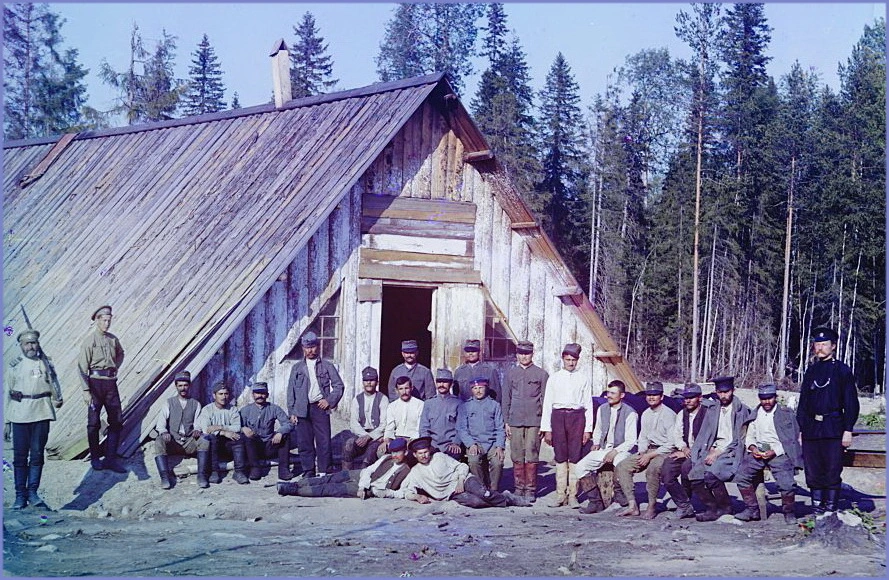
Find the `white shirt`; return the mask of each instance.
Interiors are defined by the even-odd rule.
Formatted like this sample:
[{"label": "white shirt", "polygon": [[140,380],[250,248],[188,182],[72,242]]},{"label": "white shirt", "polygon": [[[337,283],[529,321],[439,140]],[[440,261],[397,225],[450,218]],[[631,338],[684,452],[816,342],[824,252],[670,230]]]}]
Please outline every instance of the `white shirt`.
[{"label": "white shirt", "polygon": [[728,447],[731,442],[733,437],[732,422],[733,420],[732,405],[730,404],[724,407],[719,406],[719,419],[717,435],[713,446],[719,450],[724,451]]},{"label": "white shirt", "polygon": [[[169,403],[165,401],[158,414],[155,427],[158,433],[163,433],[168,432],[168,422],[170,415],[170,410]],[[184,399],[178,396],[176,398],[183,410],[184,410],[190,399]],[[190,435],[190,433],[184,433],[185,427],[183,423],[179,428],[179,435],[182,436]],[[196,423],[194,428],[197,428]]]},{"label": "white shirt", "polygon": [[386,423],[384,437],[388,439],[392,439],[396,437],[405,437],[409,439],[413,439],[419,437],[419,431],[420,419],[423,407],[423,401],[419,399],[412,397],[407,403],[400,398],[394,400],[389,403],[386,412]]},{"label": "white shirt", "polygon": [[416,490],[422,490],[433,499],[441,501],[449,499],[456,490],[458,484],[466,479],[469,474],[468,465],[460,462],[441,452],[435,452],[427,465],[417,463],[403,481],[399,489],[392,493],[398,497],[402,497],[406,499],[413,499],[418,495]]},{"label": "white shirt", "polygon": [[[615,449],[619,452],[628,452],[636,444],[638,435],[638,416],[632,408],[627,405],[622,403],[630,411],[626,417],[624,427],[624,434],[625,438],[624,442],[616,446],[612,445],[618,411],[613,406],[611,409],[609,430],[604,443],[601,449]],[[603,405],[598,408],[597,415],[596,426],[593,431],[591,439],[593,444],[597,444],[602,435],[603,411],[607,405]]]},{"label": "white shirt", "polygon": [[774,424],[774,418],[777,404],[770,412],[766,412],[762,407],[758,408],[755,420],[749,424],[746,439],[745,449],[754,444],[768,443],[773,451],[779,456],[784,454],[783,446],[778,437]]},{"label": "white shirt", "polygon": [[307,367],[307,372],[309,377],[310,385],[308,395],[308,400],[310,404],[320,401],[323,397],[317,377],[316,366],[319,359],[310,359],[306,358],[305,360]]},{"label": "white shirt", "polygon": [[585,432],[592,431],[593,422],[592,403],[592,386],[588,373],[577,369],[571,373],[564,369],[560,369],[548,379],[543,402],[540,432],[552,432],[551,414],[553,409],[585,409]]},{"label": "white shirt", "polygon": [[[353,406],[350,418],[350,428],[354,435],[361,436],[368,435],[374,440],[382,437],[385,429],[386,423],[387,408],[389,404],[388,398],[384,394],[380,398],[380,423],[377,428],[373,428],[372,421],[373,403],[376,393],[369,395],[363,391],[353,399]],[[364,394],[364,405],[365,425],[360,424],[358,411],[359,399],[360,394]]]},{"label": "white shirt", "polygon": [[386,485],[393,474],[404,465],[393,462],[389,470],[375,480],[371,481],[371,476],[385,460],[389,458],[390,454],[385,454],[371,465],[361,470],[358,485],[359,489],[370,489],[375,497],[403,497],[403,494],[397,494],[392,490],[388,489]]},{"label": "white shirt", "polygon": [[638,439],[638,453],[647,453],[649,445],[657,445],[657,454],[665,454],[672,451],[672,428],[675,421],[676,413],[666,405],[662,404],[655,409],[650,407],[643,412],[641,418],[641,427]]}]

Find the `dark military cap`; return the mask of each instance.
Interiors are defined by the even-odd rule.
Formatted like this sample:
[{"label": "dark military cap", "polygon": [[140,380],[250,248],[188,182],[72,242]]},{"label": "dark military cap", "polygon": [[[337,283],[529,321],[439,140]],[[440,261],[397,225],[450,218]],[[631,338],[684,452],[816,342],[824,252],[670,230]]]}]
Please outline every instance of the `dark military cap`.
[{"label": "dark military cap", "polygon": [[269,392],[268,386],[266,382],[254,382],[252,386],[252,392]]},{"label": "dark military cap", "polygon": [[178,382],[182,381],[186,382],[191,383],[191,375],[189,371],[185,370],[186,371],[180,371],[175,374],[174,382]]},{"label": "dark military cap", "polygon": [[301,340],[302,346],[308,347],[317,346],[319,343],[318,337],[316,333],[312,331],[307,331],[303,336]]},{"label": "dark military cap", "polygon": [[692,398],[697,397],[702,395],[702,390],[699,384],[693,383],[686,383],[682,392],[683,398]]},{"label": "dark military cap", "polygon": [[520,354],[532,354],[534,350],[534,344],[527,340],[523,340],[518,342],[516,346],[516,352]]},{"label": "dark military cap", "polygon": [[453,382],[453,376],[452,372],[448,369],[444,368],[440,368],[436,370],[435,382]]},{"label": "dark military cap", "polygon": [[379,376],[377,371],[374,367],[366,366],[362,371],[362,381],[369,381],[378,380]]},{"label": "dark military cap", "polygon": [[112,315],[112,307],[109,305],[104,305],[96,310],[91,316],[91,320],[95,320],[99,315]]},{"label": "dark military cap", "polygon": [[758,397],[761,399],[767,399],[772,398],[777,396],[777,389],[776,385],[772,384],[763,384],[758,387]]},{"label": "dark military cap", "polygon": [[39,340],[40,335],[39,331],[32,329],[28,329],[18,334],[17,338],[18,342],[35,342]]},{"label": "dark military cap", "polygon": [[481,349],[480,345],[480,341],[475,339],[470,339],[465,341],[463,349],[466,352],[479,352]]},{"label": "dark military cap", "polygon": [[408,446],[411,452],[415,452],[419,450],[425,449],[429,449],[433,447],[431,437],[425,436],[427,437],[421,437],[414,439],[410,442]]},{"label": "dark military cap", "polygon": [[414,353],[418,351],[418,345],[416,340],[403,340],[401,346],[401,352]]},{"label": "dark military cap", "polygon": [[403,451],[407,449],[407,440],[401,437],[397,437],[390,441],[388,448],[389,452],[394,452]]},{"label": "dark military cap", "polygon": [[710,380],[714,383],[716,391],[726,391],[734,389],[734,377],[728,376],[719,376]]},{"label": "dark military cap", "polygon": [[838,341],[839,336],[837,332],[830,328],[826,327],[818,327],[813,329],[810,338],[811,342],[820,342],[829,341],[835,343]]},{"label": "dark military cap", "polygon": [[218,381],[213,385],[212,392],[215,393],[222,389],[226,389],[228,388],[224,381]]},{"label": "dark military cap", "polygon": [[477,385],[481,385],[488,386],[489,384],[489,379],[485,377],[477,377],[472,380],[471,384],[472,386]]},{"label": "dark military cap", "polygon": [[568,343],[563,347],[562,356],[567,355],[571,356],[575,358],[579,358],[582,348],[580,344],[574,343]]},{"label": "dark military cap", "polygon": [[663,395],[664,391],[663,384],[659,381],[652,381],[647,383],[644,392],[645,395]]}]

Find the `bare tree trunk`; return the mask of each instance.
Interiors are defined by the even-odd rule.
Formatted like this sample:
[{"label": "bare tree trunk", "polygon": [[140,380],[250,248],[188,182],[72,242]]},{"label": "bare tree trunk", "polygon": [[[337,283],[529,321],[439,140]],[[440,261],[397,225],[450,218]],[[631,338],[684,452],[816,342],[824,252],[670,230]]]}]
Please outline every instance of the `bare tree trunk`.
[{"label": "bare tree trunk", "polygon": [[598,176],[598,185],[594,200],[593,240],[591,273],[590,274],[590,301],[595,307],[597,297],[596,288],[598,284],[598,269],[600,249],[601,229],[601,200],[603,184],[601,169]]},{"label": "bare tree trunk", "polygon": [[785,376],[786,372],[788,341],[789,307],[791,256],[791,247],[793,220],[793,199],[795,175],[795,156],[791,158],[790,184],[787,205],[787,213],[785,237],[783,290],[781,323],[778,350],[779,348],[778,366],[776,377],[781,378]]},{"label": "bare tree trunk", "polygon": [[[845,271],[845,252],[846,234],[847,226],[844,224],[839,267],[839,287],[836,324],[836,330],[842,337],[843,333],[843,321],[844,293]],[[834,321],[832,320],[832,327]]]},{"label": "bare tree trunk", "polygon": [[699,367],[703,376],[707,376],[711,367],[712,341],[713,337],[716,317],[715,312],[714,302],[715,270],[715,256],[717,233],[717,229],[714,224],[713,235],[713,241],[711,251],[711,261],[708,276],[708,284],[705,308],[704,327],[702,330],[702,360]]},{"label": "bare tree trunk", "polygon": [[690,380],[695,383],[697,376],[699,316],[699,241],[702,174],[703,118],[703,101],[701,104],[698,119],[698,126],[696,164],[695,207],[694,238],[693,256],[692,321],[691,374]]},{"label": "bare tree trunk", "polygon": [[855,278],[849,315],[848,320],[848,329],[846,333],[846,342],[842,354],[842,360],[852,368],[854,360],[853,352],[850,346],[853,330],[853,323],[857,298],[858,278],[859,278],[862,256],[862,250],[859,250],[859,254],[855,274]]}]

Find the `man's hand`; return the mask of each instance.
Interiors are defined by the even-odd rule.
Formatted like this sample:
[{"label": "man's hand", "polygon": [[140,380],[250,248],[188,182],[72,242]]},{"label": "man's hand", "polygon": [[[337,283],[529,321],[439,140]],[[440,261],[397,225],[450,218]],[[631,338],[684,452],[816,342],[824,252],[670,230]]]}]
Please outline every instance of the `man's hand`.
[{"label": "man's hand", "polygon": [[170,432],[165,432],[160,434],[160,438],[162,442],[167,443],[168,443],[172,440],[172,436]]},{"label": "man's hand", "polygon": [[323,410],[326,410],[330,408],[330,406],[327,400],[323,398],[321,400],[316,403],[319,408]]},{"label": "man's hand", "polygon": [[248,438],[252,438],[255,434],[255,433],[251,428],[244,426],[246,427],[242,427],[242,431]]},{"label": "man's hand", "polygon": [[674,451],[669,454],[669,457],[675,459],[682,459],[688,457],[686,453],[687,450],[688,452],[688,448],[684,448],[686,449]]},{"label": "man's hand", "polygon": [[471,456],[475,456],[480,454],[481,449],[478,443],[475,443],[467,449],[467,454]]},{"label": "man's hand", "polygon": [[636,461],[637,468],[640,470],[645,469],[649,463],[652,457],[649,453],[645,453],[637,456]]},{"label": "man's hand", "polygon": [[552,446],[552,433],[550,432],[542,432],[541,435],[543,435],[544,442],[548,445]]},{"label": "man's hand", "polygon": [[202,433],[203,432],[199,429],[194,429],[191,434],[191,438],[197,439],[201,437]]},{"label": "man's hand", "polygon": [[600,449],[601,447],[601,446],[597,444],[593,444],[595,445],[592,445],[591,450],[596,451]]},{"label": "man's hand", "polygon": [[275,433],[272,438],[271,443],[272,441],[272,444],[276,445],[280,444],[283,438],[283,434],[281,433]]},{"label": "man's hand", "polygon": [[851,446],[852,442],[852,431],[843,431],[841,443],[842,447],[847,447]]},{"label": "man's hand", "polygon": [[420,494],[417,494],[416,498],[415,499],[416,502],[422,504],[428,504],[432,501],[428,496]]},{"label": "man's hand", "polygon": [[583,445],[587,444],[591,437],[592,432],[584,432],[582,438],[582,445]]},{"label": "man's hand", "polygon": [[462,449],[460,445],[455,443],[448,443],[445,448],[446,452],[455,454],[463,452],[462,451]]},{"label": "man's hand", "polygon": [[703,462],[707,465],[712,465],[715,461],[718,456],[723,452],[716,448],[712,448],[708,453]]},{"label": "man's hand", "polygon": [[84,401],[87,405],[92,405],[93,401],[91,392],[86,390],[82,390],[82,397]]},{"label": "man's hand", "polygon": [[360,488],[357,493],[357,497],[362,500],[367,499],[367,492],[368,490],[364,488]]},{"label": "man's hand", "polygon": [[504,448],[499,447],[495,447],[497,448],[494,448],[494,454],[496,459],[501,462],[504,460],[504,454],[505,456]]},{"label": "man's hand", "polygon": [[617,449],[613,449],[607,453],[604,457],[603,459],[603,463],[613,463],[614,458],[617,453]]},{"label": "man's hand", "polygon": [[240,439],[240,434],[236,432],[224,430],[222,430],[219,434],[230,439],[231,440],[236,441]]},{"label": "man's hand", "polygon": [[292,425],[296,425],[298,422],[298,417],[294,415],[290,415],[290,422]]},{"label": "man's hand", "polygon": [[390,442],[393,440],[385,437],[382,440],[381,447],[382,447],[384,451],[388,452],[389,447],[388,447]]},{"label": "man's hand", "polygon": [[61,408],[63,404],[63,400],[60,399],[53,402],[53,404],[56,409]]},{"label": "man's hand", "polygon": [[366,435],[362,435],[356,439],[357,446],[364,448],[371,440],[370,436]]},{"label": "man's hand", "polygon": [[509,425],[507,423],[505,426],[505,435],[508,440],[511,436],[511,430]]}]

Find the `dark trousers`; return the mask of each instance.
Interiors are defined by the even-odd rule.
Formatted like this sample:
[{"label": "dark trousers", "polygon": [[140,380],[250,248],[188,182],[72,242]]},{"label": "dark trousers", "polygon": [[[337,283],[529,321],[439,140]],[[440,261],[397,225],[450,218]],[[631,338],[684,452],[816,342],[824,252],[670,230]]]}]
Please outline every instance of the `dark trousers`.
[{"label": "dark trousers", "polygon": [[582,456],[581,452],[585,421],[585,411],[581,409],[554,409],[551,416],[552,436],[552,441],[554,452],[554,458],[557,463],[578,463]]},{"label": "dark trousers", "polygon": [[99,440],[101,423],[100,414],[103,406],[106,410],[109,433],[119,433],[122,428],[122,407],[116,379],[104,379],[88,378],[89,388],[94,404],[90,404],[87,416],[87,429],[88,441],[91,455],[94,459],[99,457]]},{"label": "dark trousers", "polygon": [[30,466],[42,466],[44,462],[44,451],[48,438],[50,423],[49,419],[27,423],[12,423],[13,461],[14,468],[26,468]]},{"label": "dark trousers", "polygon": [[297,433],[297,443],[300,461],[303,472],[310,474],[316,473],[315,466],[317,455],[317,472],[326,473],[331,471],[332,461],[330,417],[326,411],[321,409],[315,404],[308,404],[308,417],[299,417],[296,427]]},{"label": "dark trousers", "polygon": [[[211,457],[218,457],[223,456],[223,451],[225,452],[224,457],[234,459],[234,449],[237,447],[243,447],[246,439],[245,435],[241,434],[241,437],[237,440],[233,440],[221,435],[207,435],[203,436],[209,441],[209,446],[211,453]],[[215,471],[218,467],[214,465],[210,468]]]},{"label": "dark trousers", "polygon": [[315,477],[305,478],[295,483],[297,495],[305,497],[346,497],[353,498],[357,497],[360,470],[350,470]]},{"label": "dark trousers", "polygon": [[452,495],[451,499],[462,505],[472,508],[501,507],[505,507],[509,504],[506,496],[499,492],[494,490],[488,490],[481,481],[477,477],[470,475],[464,482],[464,492]]},{"label": "dark trousers", "polygon": [[377,459],[377,450],[382,442],[382,438],[374,439],[369,440],[367,444],[362,447],[358,443],[358,437],[353,434],[344,442],[342,462],[352,462],[358,459],[358,464],[362,467],[366,467],[374,463]]},{"label": "dark trousers", "polygon": [[257,468],[261,459],[277,459],[280,471],[289,467],[289,454],[288,434],[283,435],[281,443],[274,445],[271,440],[264,441],[257,436],[250,437],[242,436],[247,454],[248,466],[252,468]]},{"label": "dark trousers", "polygon": [[841,489],[841,481],[843,450],[841,439],[812,439],[808,440],[804,438],[802,442],[802,449],[807,487],[811,489]]},{"label": "dark trousers", "polygon": [[795,490],[794,469],[791,461],[786,454],[775,457],[768,461],[764,461],[754,458],[749,452],[743,457],[734,481],[739,487],[753,487],[762,481],[761,477],[765,468],[769,468],[781,492],[790,492]]}]

